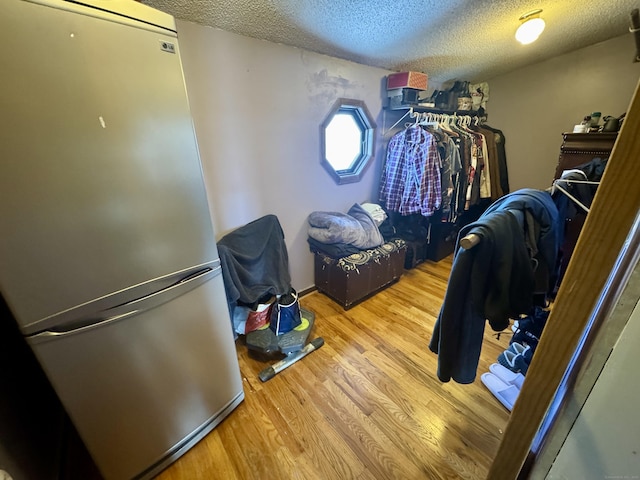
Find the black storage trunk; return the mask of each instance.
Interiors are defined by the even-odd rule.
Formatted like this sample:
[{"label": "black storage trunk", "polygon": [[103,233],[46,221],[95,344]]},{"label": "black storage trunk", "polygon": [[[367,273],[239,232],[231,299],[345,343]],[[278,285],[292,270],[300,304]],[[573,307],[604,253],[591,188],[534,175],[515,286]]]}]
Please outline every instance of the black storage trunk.
[{"label": "black storage trunk", "polygon": [[437,262],[452,254],[454,251],[457,239],[458,230],[454,224],[434,221],[430,226],[429,244],[427,254],[427,258]]},{"label": "black storage trunk", "polygon": [[347,309],[367,298],[399,279],[402,274],[406,251],[406,245],[404,240],[397,239],[386,243],[379,247],[338,259],[331,258],[319,252],[315,252],[315,284],[317,289],[331,298]]},{"label": "black storage trunk", "polygon": [[416,241],[410,241],[406,240],[407,248],[404,266],[407,269],[411,269],[415,267],[424,261],[428,258],[428,251],[429,247],[426,239],[422,240]]}]

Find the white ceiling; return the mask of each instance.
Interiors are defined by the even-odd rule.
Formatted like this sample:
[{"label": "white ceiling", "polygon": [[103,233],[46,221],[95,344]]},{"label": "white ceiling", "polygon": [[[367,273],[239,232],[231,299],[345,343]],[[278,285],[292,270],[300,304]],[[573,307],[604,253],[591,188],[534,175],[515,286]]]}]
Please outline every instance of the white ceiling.
[{"label": "white ceiling", "polygon": [[[640,0],[393,0],[141,0],[146,4],[183,19],[247,36],[284,44],[365,64],[398,71],[411,70],[427,73],[432,81],[440,83],[455,79],[481,81],[526,65],[628,33],[630,24],[630,11],[640,7]],[[520,15],[540,7],[547,26],[538,42],[525,46],[518,44],[514,37]],[[633,43],[633,37],[629,33],[629,42]]]}]

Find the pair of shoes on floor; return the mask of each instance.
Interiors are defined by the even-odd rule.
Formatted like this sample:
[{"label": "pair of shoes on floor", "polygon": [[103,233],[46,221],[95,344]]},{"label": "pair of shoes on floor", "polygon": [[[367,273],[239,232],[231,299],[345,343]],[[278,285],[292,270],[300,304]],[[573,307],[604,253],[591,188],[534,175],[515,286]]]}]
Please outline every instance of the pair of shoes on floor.
[{"label": "pair of shoes on floor", "polygon": [[524,345],[528,345],[535,348],[539,342],[539,337],[535,335],[531,332],[523,329],[518,328],[515,331],[511,341],[517,343]]},{"label": "pair of shoes on floor", "polygon": [[536,316],[528,316],[514,322],[512,329],[514,333],[511,340],[512,343],[518,343],[524,345],[530,345],[534,350],[538,343],[544,327],[548,314],[549,313],[536,307],[536,312],[543,312]]},{"label": "pair of shoes on floor", "polygon": [[517,328],[513,331],[517,334],[520,332],[525,332],[535,339],[539,339],[549,316],[549,310],[546,310],[539,306],[536,306],[531,309],[531,313],[525,317],[521,318],[514,323],[514,326],[517,322]]},{"label": "pair of shoes on floor", "polygon": [[481,375],[481,381],[500,402],[506,408],[511,411],[517,399],[525,379],[525,376],[520,373],[516,373],[500,364],[494,363],[489,368],[490,372],[485,373]]},{"label": "pair of shoes on floor", "polygon": [[523,345],[517,342],[512,342],[507,350],[506,350],[498,356],[498,360],[499,364],[515,373],[522,373],[522,375],[526,375],[535,348],[529,345]]}]

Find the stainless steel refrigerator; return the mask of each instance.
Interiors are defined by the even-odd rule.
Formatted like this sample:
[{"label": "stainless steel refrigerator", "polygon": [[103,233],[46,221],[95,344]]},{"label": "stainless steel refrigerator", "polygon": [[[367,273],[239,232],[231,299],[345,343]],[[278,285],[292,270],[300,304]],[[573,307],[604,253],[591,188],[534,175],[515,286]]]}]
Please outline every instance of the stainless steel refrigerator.
[{"label": "stainless steel refrigerator", "polygon": [[243,400],[244,396],[194,131],[185,89],[174,18],[130,0],[1,0],[0,9],[0,286],[4,299],[103,475],[110,480],[153,476],[209,432]]}]

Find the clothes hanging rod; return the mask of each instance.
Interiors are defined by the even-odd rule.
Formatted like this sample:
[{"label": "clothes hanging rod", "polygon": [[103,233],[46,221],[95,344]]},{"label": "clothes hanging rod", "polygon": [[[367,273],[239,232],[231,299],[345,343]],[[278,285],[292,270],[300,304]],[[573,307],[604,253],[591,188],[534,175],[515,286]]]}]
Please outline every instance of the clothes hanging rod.
[{"label": "clothes hanging rod", "polygon": [[[474,117],[478,117],[482,116],[478,110],[448,110],[440,109],[432,107],[426,107],[418,105],[415,105],[408,107],[411,110],[418,113],[430,113],[450,115],[456,115],[460,116],[467,115]],[[398,108],[394,110],[399,110]]]},{"label": "clothes hanging rod", "polygon": [[554,183],[555,184],[558,182],[574,183],[579,184],[583,184],[598,185],[601,183],[598,181],[590,181],[582,180],[564,179],[560,178],[555,180]]},{"label": "clothes hanging rod", "polygon": [[474,234],[472,233],[467,235],[460,240],[460,246],[466,250],[468,250],[480,243],[481,239],[480,235]]},{"label": "clothes hanging rod", "polygon": [[[482,238],[480,234],[471,233],[463,237],[460,241],[460,246],[465,249],[468,250],[479,244]],[[514,215],[521,229],[524,230],[525,217],[523,211],[518,209],[509,208],[505,210]]]}]

